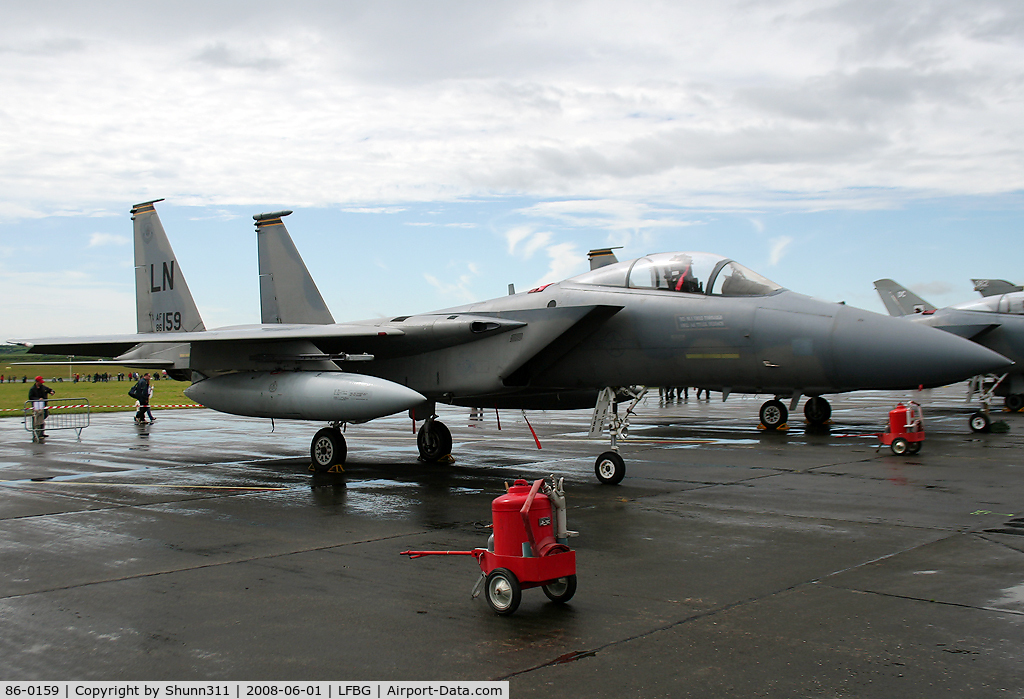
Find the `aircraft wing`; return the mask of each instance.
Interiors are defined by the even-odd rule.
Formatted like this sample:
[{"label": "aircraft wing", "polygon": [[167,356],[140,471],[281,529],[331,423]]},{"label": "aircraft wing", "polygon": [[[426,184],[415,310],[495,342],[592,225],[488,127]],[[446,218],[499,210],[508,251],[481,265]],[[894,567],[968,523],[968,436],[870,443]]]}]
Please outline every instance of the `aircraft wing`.
[{"label": "aircraft wing", "polygon": [[291,340],[306,340],[350,338],[354,340],[382,336],[400,336],[404,334],[401,329],[372,326],[342,325],[286,325],[276,324],[272,326],[241,326],[196,332],[172,332],[76,337],[59,337],[9,341],[27,347],[30,353],[115,357],[140,344],[165,343],[189,343],[196,344],[210,342],[272,343]]},{"label": "aircraft wing", "polygon": [[159,359],[128,359],[121,360],[56,361],[34,362],[12,362],[11,365],[56,366],[104,366],[159,369],[169,369],[174,368],[175,362],[171,360]]},{"label": "aircraft wing", "polygon": [[263,350],[272,353],[275,346],[307,341],[324,353],[369,353],[379,357],[402,356],[472,342],[484,337],[525,326],[525,322],[512,319],[470,314],[449,314],[401,317],[376,323],[330,324],[278,324],[239,326],[195,332],[169,332],[77,337],[61,337],[14,340],[10,342],[28,347],[30,353],[115,357],[139,345],[158,343],[188,343],[194,348],[207,345],[244,347],[245,351]]},{"label": "aircraft wing", "polygon": [[982,336],[1000,326],[1002,322],[992,322],[999,319],[1000,314],[986,312],[970,311],[948,308],[939,310],[933,315],[923,317],[922,321],[928,325],[970,340],[979,341]]}]

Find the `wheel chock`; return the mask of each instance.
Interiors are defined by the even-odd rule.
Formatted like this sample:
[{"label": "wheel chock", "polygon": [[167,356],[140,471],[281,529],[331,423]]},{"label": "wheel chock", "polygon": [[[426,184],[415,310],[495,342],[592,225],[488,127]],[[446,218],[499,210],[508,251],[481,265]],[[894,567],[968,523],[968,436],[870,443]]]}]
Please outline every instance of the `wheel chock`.
[{"label": "wheel chock", "polygon": [[327,473],[344,473],[344,470],[341,464],[336,464],[329,469],[328,469]]}]

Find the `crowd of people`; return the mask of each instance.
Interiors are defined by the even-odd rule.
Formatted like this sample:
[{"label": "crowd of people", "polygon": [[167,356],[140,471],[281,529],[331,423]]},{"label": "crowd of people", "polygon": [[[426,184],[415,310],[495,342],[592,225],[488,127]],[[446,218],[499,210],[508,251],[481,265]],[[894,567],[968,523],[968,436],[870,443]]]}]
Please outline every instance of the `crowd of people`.
[{"label": "crowd of people", "polygon": [[[659,387],[659,397],[661,401],[682,400],[687,400],[689,396],[689,387]],[[710,399],[710,394],[709,389],[697,387],[695,387],[696,394],[696,398],[700,400],[702,392],[705,399]]]},{"label": "crowd of people", "polygon": [[[150,401],[155,389],[150,382],[161,379],[161,372],[140,374],[137,372],[121,373],[114,375],[108,373],[88,375],[73,374],[72,382],[105,382],[110,380],[113,375],[118,382],[127,379],[137,381],[129,391],[129,395],[136,399],[136,411],[135,420],[136,424],[148,424],[156,421],[150,406]],[[32,430],[33,442],[41,443],[48,436],[45,432],[45,422],[50,413],[47,404],[48,398],[56,392],[45,384],[43,376],[37,376],[28,393],[28,398],[31,403]],[[14,381],[15,377],[0,374],[0,383]],[[22,377],[22,382],[27,383],[27,377]],[[55,382],[61,382],[62,378],[56,378]]]}]

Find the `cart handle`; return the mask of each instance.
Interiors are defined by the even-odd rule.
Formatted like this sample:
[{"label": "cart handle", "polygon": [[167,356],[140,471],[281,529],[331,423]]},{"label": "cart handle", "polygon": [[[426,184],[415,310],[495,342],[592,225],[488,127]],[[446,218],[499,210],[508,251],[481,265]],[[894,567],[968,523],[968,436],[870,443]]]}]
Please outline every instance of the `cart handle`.
[{"label": "cart handle", "polygon": [[465,555],[479,557],[484,550],[482,549],[476,549],[472,551],[404,551],[399,553],[399,555],[408,555],[412,559],[413,559],[425,556],[438,555]]}]

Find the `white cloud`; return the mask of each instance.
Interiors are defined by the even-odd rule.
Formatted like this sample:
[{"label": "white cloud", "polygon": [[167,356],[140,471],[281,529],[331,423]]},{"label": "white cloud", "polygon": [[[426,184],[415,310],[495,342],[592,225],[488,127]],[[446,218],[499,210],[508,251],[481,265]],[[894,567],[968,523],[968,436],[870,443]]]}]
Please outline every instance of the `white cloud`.
[{"label": "white cloud", "polygon": [[515,250],[519,243],[531,236],[533,232],[532,228],[528,226],[519,226],[508,229],[505,233],[507,244],[508,255],[515,255]]},{"label": "white cloud", "polygon": [[111,245],[127,245],[131,243],[131,239],[127,236],[107,233],[95,232],[91,234],[88,246],[93,247]]},{"label": "white cloud", "polygon": [[460,302],[472,302],[480,299],[471,287],[474,281],[479,275],[479,268],[477,264],[470,262],[465,264],[467,272],[457,276],[451,275],[448,280],[442,280],[429,273],[423,273],[423,278],[438,291],[441,297]]},{"label": "white cloud", "polygon": [[585,257],[574,243],[559,243],[548,247],[545,251],[549,258],[549,268],[544,274],[533,286],[539,286],[560,281],[576,273],[580,273]]},{"label": "white cloud", "polygon": [[386,207],[348,207],[342,208],[342,211],[349,213],[376,214],[395,214],[405,212],[407,207],[396,206],[390,206]]},{"label": "white cloud", "polygon": [[910,287],[914,292],[923,297],[930,295],[946,295],[955,293],[959,290],[947,281],[931,281],[914,284]]},{"label": "white cloud", "polygon": [[[17,333],[20,338],[86,335],[96,334],[96,309],[102,309],[104,326],[115,328],[117,332],[134,332],[136,327],[134,290],[123,285],[110,285],[108,280],[95,278],[91,275],[74,271],[62,271],[58,280],[42,277],[33,272],[16,272],[0,267],[0,294],[7,298],[18,298],[18,304],[6,304],[3,316],[3,331]],[[55,311],[55,292],[60,299],[59,312]],[[15,338],[0,336],[0,342]]]},{"label": "white cloud", "polygon": [[793,238],[789,236],[781,236],[770,240],[770,245],[769,266],[773,266],[777,265],[784,255],[785,251],[793,241]]},{"label": "white cloud", "polygon": [[543,248],[547,248],[552,238],[552,233],[545,231],[538,231],[530,236],[525,242],[523,252],[523,256],[529,259],[539,250]]},{"label": "white cloud", "polygon": [[[864,187],[890,202],[926,194],[1024,190],[1022,7],[994,0],[900,3],[788,0],[765,3],[614,3],[586,0],[578,3],[505,2],[424,7],[419,3],[282,5],[252,1],[241,14],[233,3],[179,6],[53,4],[62,11],[11,10],[0,28],[0,86],[6,98],[0,120],[7,137],[0,146],[0,192],[31,211],[156,195],[208,204],[289,201],[293,205],[364,204],[370,211],[398,202],[501,195],[673,202],[682,206],[757,206],[774,198],[827,200],[834,206],[859,206]],[[640,210],[614,220],[629,237],[653,224]],[[126,24],[160,28],[143,34],[119,31]]]}]

